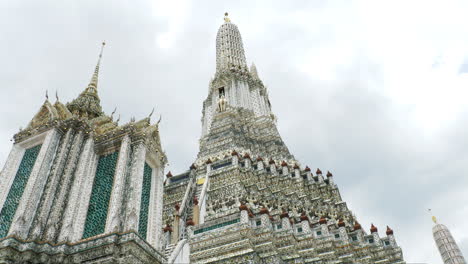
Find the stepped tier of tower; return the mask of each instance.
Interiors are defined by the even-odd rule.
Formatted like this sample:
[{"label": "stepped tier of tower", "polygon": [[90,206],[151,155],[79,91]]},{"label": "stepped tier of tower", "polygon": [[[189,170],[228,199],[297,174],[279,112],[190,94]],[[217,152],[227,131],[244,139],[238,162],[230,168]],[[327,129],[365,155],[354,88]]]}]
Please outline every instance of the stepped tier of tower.
[{"label": "stepped tier of tower", "polygon": [[175,176],[168,174],[165,190],[163,220],[166,225],[166,245],[176,244],[181,240],[189,238],[190,248],[190,258],[193,263],[243,263],[248,260],[258,263],[308,263],[312,260],[324,262],[339,259],[344,263],[355,261],[362,263],[404,263],[401,250],[394,239],[392,229],[387,229],[387,236],[380,237],[374,226],[369,234],[363,230],[341,198],[337,187],[330,172],[324,175],[318,168],[314,175],[308,167],[302,169],[296,164],[289,164],[284,161],[252,156],[248,153],[239,153],[235,150],[230,156],[215,162],[209,160],[201,167],[192,166],[190,172]]},{"label": "stepped tier of tower", "polygon": [[235,149],[237,151],[241,153],[249,153],[253,156],[258,156],[269,157],[280,160],[285,160],[291,163],[296,162],[281,138],[277,129],[274,119],[270,116],[257,116],[250,110],[240,107],[234,107],[228,106],[225,111],[216,113],[213,118],[209,134],[204,137],[200,140],[200,150],[195,164],[200,165],[208,160],[215,161],[222,159]]}]

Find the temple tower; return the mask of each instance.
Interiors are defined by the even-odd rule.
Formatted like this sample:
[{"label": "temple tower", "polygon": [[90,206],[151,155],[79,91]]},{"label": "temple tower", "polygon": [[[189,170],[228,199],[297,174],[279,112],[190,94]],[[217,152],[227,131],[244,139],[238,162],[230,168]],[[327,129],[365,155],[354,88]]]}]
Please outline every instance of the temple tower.
[{"label": "temple tower", "polygon": [[404,263],[402,252],[397,243],[392,229],[388,227],[384,235],[378,233],[377,227],[372,225],[369,233],[363,230],[341,196],[331,172],[324,173],[318,168],[314,174],[308,166],[302,166],[289,151],[279,134],[266,87],[259,76],[259,71],[254,64],[248,69],[240,31],[231,21],[226,13],[216,37],[216,71],[209,84],[208,94],[203,103],[202,118],[202,129],[199,152],[194,162],[187,171],[174,175],[169,171],[165,182],[163,220],[165,226],[163,240],[168,263],[262,263],[338,263],[400,263]]},{"label": "temple tower", "polygon": [[14,135],[14,144],[4,168],[0,173],[0,263],[102,263],[103,259],[111,263],[164,263],[166,258],[161,254],[162,216],[163,174],[166,158],[160,143],[158,123],[151,124],[150,116],[136,122],[133,118],[128,124],[118,125],[119,120],[114,120],[114,111],[110,116],[103,112],[98,94],[98,80],[104,42],[96,66],[89,83],[82,93],[68,104],[62,104],[57,95],[55,103],[51,103],[47,94],[45,101],[26,128]]},{"label": "temple tower", "polygon": [[235,149],[242,152],[247,151],[255,155],[263,156],[267,154],[279,160],[288,160],[292,162],[294,158],[282,140],[276,126],[276,119],[272,112],[267,89],[259,77],[256,67],[253,63],[249,71],[247,65],[241,35],[236,25],[232,23],[226,13],[223,24],[219,28],[216,39],[216,72],[210,83],[207,97],[203,104],[202,129],[200,144],[200,151],[196,162],[200,162],[211,157],[223,155]]},{"label": "temple tower", "polygon": [[442,258],[444,264],[467,264],[459,248],[449,230],[445,225],[438,223],[436,217],[433,216],[432,219],[435,224],[432,229],[434,239]]}]

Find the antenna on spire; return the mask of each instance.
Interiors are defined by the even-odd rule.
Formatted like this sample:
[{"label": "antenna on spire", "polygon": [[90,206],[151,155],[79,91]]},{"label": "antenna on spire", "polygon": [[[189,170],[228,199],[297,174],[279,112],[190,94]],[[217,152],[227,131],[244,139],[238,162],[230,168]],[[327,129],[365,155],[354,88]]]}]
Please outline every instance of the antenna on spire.
[{"label": "antenna on spire", "polygon": [[155,109],[154,106],[151,112],[148,117],[148,118],[152,118],[151,117],[153,114]]},{"label": "antenna on spire", "polygon": [[105,42],[104,40],[102,43],[102,44],[99,56],[99,58],[101,58],[103,53],[103,49],[106,43]]},{"label": "antenna on spire", "polygon": [[56,89],[56,95],[55,93],[56,99],[57,103],[59,101],[58,92]]},{"label": "antenna on spire", "polygon": [[45,95],[47,101],[49,99],[48,94],[48,90],[46,88],[46,94]]}]

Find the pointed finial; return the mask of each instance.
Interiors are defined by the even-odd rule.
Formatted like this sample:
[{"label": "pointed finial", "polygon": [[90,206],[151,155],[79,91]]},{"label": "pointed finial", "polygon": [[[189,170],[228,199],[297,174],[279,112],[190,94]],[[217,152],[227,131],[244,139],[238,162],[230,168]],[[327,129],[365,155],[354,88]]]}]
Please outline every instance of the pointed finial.
[{"label": "pointed finial", "polygon": [[151,112],[148,117],[148,118],[152,118],[151,117],[153,114],[155,109],[154,106]]},{"label": "pointed finial", "polygon": [[56,101],[58,102],[59,101],[58,92],[56,89],[56,95],[55,93],[56,97]]},{"label": "pointed finial", "polygon": [[47,101],[49,99],[48,94],[48,90],[46,90],[46,94],[45,95]]},{"label": "pointed finial", "polygon": [[160,117],[157,123],[158,126],[160,122],[161,122],[162,116],[163,115],[160,115]]},{"label": "pointed finial", "polygon": [[259,80],[259,78],[258,74],[257,69],[254,63],[253,62],[250,68],[250,73],[253,78],[257,80]]},{"label": "pointed finial", "polygon": [[230,20],[228,16],[228,12],[225,12],[224,17],[224,21],[226,22],[230,22]]},{"label": "pointed finial", "polygon": [[111,114],[111,119],[116,111],[117,107],[116,106]]},{"label": "pointed finial", "polygon": [[116,121],[114,122],[118,123],[120,120],[120,113]]}]

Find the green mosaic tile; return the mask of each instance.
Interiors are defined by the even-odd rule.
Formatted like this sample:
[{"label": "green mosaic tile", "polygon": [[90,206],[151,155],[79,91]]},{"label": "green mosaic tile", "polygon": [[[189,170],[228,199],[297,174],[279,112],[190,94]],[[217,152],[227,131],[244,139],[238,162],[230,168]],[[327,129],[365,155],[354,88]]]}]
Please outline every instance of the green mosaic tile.
[{"label": "green mosaic tile", "polygon": [[87,238],[104,233],[110,199],[118,155],[118,151],[105,156],[101,156],[98,162],[91,195],[83,234],[83,238]]},{"label": "green mosaic tile", "polygon": [[146,239],[147,235],[148,220],[149,208],[150,197],[151,187],[151,181],[152,169],[146,162],[144,166],[143,180],[141,200],[140,206],[140,210],[139,225],[138,232],[142,237]]},{"label": "green mosaic tile", "polygon": [[229,221],[218,224],[204,228],[200,229],[194,231],[194,234],[198,234],[201,233],[215,229],[223,227],[229,225],[230,225],[241,222],[240,221],[240,219],[239,218]]},{"label": "green mosaic tile", "polygon": [[10,227],[11,223],[16,211],[22,196],[37,157],[41,148],[41,145],[39,145],[26,150],[24,154],[21,162],[11,187],[9,191],[3,207],[0,213],[0,239],[6,236]]}]

